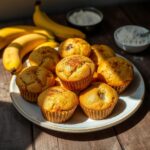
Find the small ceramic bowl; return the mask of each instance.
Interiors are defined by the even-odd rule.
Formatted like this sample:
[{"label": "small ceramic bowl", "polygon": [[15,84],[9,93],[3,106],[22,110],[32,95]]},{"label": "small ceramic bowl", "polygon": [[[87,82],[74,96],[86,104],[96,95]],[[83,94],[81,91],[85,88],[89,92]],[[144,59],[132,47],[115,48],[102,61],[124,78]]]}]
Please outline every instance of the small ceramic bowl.
[{"label": "small ceramic bowl", "polygon": [[[66,16],[68,23],[72,26],[81,30],[86,31],[93,31],[93,29],[94,29],[98,26],[99,26],[103,19],[103,13],[99,10],[93,7],[86,7],[84,8],[79,8],[69,11]],[[101,19],[97,22],[93,24],[89,23],[89,26],[87,23],[86,25],[80,24],[74,21],[74,22],[70,20],[71,15],[74,15],[72,14],[77,13],[81,11],[83,12],[88,11],[93,12],[99,16],[100,18]]]},{"label": "small ceramic bowl", "polygon": [[123,26],[117,29],[114,33],[114,39],[116,43],[118,46],[119,47],[125,51],[131,53],[136,53],[144,51],[150,44],[150,41],[149,43],[147,39],[147,42],[136,45],[135,45],[128,43],[123,43],[119,38],[119,36],[117,36],[120,31],[127,28],[129,29],[132,28],[139,30],[141,30],[143,32],[148,32],[148,29],[145,28],[140,26],[132,25],[125,25],[127,26]]}]

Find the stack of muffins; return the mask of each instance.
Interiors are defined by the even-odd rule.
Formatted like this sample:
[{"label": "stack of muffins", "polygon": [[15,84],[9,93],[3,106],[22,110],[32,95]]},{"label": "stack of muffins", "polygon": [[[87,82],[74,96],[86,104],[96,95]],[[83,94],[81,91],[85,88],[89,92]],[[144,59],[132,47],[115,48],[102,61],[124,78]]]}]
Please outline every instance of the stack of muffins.
[{"label": "stack of muffins", "polygon": [[26,68],[18,75],[17,74],[16,82],[19,88],[21,94],[23,98],[29,102],[37,103],[40,108],[42,113],[46,120],[59,123],[67,121],[74,113],[74,112],[79,104],[85,114],[90,118],[96,120],[103,119],[110,115],[115,107],[118,101],[118,95],[126,89],[133,79],[133,69],[131,64],[126,60],[121,57],[116,56],[114,51],[110,47],[106,45],[91,45],[82,39],[76,38],[71,38],[66,40],[60,44],[58,52],[50,47],[49,46],[41,47],[32,52],[29,57],[29,62],[31,66]]}]

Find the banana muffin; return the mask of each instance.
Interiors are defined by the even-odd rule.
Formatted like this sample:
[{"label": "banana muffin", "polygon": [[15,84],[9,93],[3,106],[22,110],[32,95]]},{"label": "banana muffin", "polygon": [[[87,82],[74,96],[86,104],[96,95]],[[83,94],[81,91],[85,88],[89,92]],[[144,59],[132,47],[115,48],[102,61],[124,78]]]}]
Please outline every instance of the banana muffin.
[{"label": "banana muffin", "polygon": [[59,49],[59,53],[62,58],[72,55],[78,55],[89,56],[91,51],[91,47],[90,46],[85,40],[78,38],[70,38],[61,43]]},{"label": "banana muffin", "polygon": [[35,66],[31,66],[26,68],[17,75],[16,82],[17,85],[20,91],[22,97],[26,100],[30,102],[37,102],[37,98],[39,94],[40,93],[44,90],[51,86],[53,86],[55,84],[55,80],[54,76],[51,72],[44,68]]},{"label": "banana muffin", "polygon": [[64,88],[59,86],[54,86],[56,87],[51,87],[47,89],[40,94],[38,98],[38,104],[40,108],[42,113],[46,120],[53,122],[61,123],[67,121],[73,114],[78,104],[78,98],[75,93]]},{"label": "banana muffin", "polygon": [[58,52],[49,46],[44,46],[42,47],[41,47],[33,51],[32,52],[29,57],[29,62],[31,66],[40,66],[45,68],[53,72],[55,72],[55,69],[56,65],[59,61],[59,56]]},{"label": "banana muffin", "polygon": [[97,83],[92,84],[91,86],[82,92],[80,93],[79,100],[80,105],[86,115],[90,118],[96,120],[103,119],[110,115],[112,112],[117,103],[118,99],[118,95],[116,91],[110,86],[104,83],[97,82]]},{"label": "banana muffin", "polygon": [[132,65],[126,60],[124,58],[115,56],[117,57],[112,57],[107,60],[107,61],[102,63],[98,68],[98,75],[100,80],[106,83],[114,88],[119,93],[123,92],[131,82],[132,81],[134,76],[133,69]]},{"label": "banana muffin", "polygon": [[57,75],[60,79],[63,85],[67,88],[71,90],[82,90],[88,86],[91,83],[95,67],[94,63],[88,58],[84,56],[78,55],[73,55],[64,58],[57,64],[56,69],[56,73]]},{"label": "banana muffin", "polygon": [[92,45],[91,48],[91,53],[90,58],[92,59],[96,66],[100,65],[101,63],[102,62],[106,60],[111,57],[115,56],[115,53],[112,48],[106,45],[102,44],[94,44],[96,45]]}]

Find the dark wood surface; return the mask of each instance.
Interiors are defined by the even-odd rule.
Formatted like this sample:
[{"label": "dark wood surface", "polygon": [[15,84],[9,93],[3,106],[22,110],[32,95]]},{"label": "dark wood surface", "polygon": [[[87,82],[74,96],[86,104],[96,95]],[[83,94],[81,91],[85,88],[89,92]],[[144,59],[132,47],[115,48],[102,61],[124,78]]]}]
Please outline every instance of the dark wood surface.
[{"label": "dark wood surface", "polygon": [[[27,120],[17,112],[17,110],[13,107],[11,99],[9,93],[9,85],[11,77],[11,74],[4,70],[2,63],[2,50],[0,56],[0,150],[36,150],[79,150],[150,150],[150,84],[150,47],[142,53],[136,54],[129,54],[124,52],[116,46],[113,37],[113,33],[115,29],[123,25],[130,24],[135,24],[144,26],[150,28],[150,3],[140,4],[132,4],[102,8],[101,9],[104,14],[104,20],[100,27],[98,28],[96,32],[90,33],[87,40],[92,44],[97,43],[101,43],[110,45],[116,52],[124,56],[133,62],[142,74],[146,85],[146,91],[144,100],[143,104],[137,112],[131,117],[127,120],[120,124],[114,127],[101,131],[83,134],[77,134],[63,133],[45,129],[35,125]],[[1,23],[0,27],[17,24],[32,24],[31,20],[22,19],[9,22]],[[52,18],[61,23],[65,23],[65,15],[59,15],[55,16],[52,16]]]}]

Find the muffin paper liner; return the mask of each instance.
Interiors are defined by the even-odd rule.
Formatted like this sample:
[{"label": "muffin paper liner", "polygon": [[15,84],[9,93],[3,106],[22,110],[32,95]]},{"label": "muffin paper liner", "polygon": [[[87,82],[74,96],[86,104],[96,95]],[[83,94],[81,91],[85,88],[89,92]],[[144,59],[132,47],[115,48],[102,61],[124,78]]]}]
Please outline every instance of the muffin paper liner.
[{"label": "muffin paper liner", "polygon": [[89,109],[80,104],[81,107],[85,114],[90,118],[94,120],[100,120],[105,118],[111,114],[117,102],[115,103],[108,108],[101,110],[97,110]]},{"label": "muffin paper liner", "polygon": [[39,95],[39,93],[33,93],[23,90],[20,89],[21,96],[26,100],[30,102],[35,103],[37,102],[37,99]]},{"label": "muffin paper liner", "polygon": [[65,111],[61,111],[53,112],[45,110],[42,108],[41,107],[41,111],[45,119],[49,121],[57,123],[61,123],[67,121],[69,118],[70,120],[70,118],[73,114],[76,108],[75,106],[74,108],[73,108],[70,110]]},{"label": "muffin paper liner", "polygon": [[82,90],[86,88],[91,82],[93,77],[93,73],[92,75],[90,75],[83,79],[78,81],[65,81],[60,79],[62,83],[67,89],[76,91],[77,90]]},{"label": "muffin paper liner", "polygon": [[128,82],[122,86],[115,86],[109,85],[116,90],[118,94],[122,93],[128,86],[131,82],[130,80],[129,82]]}]

